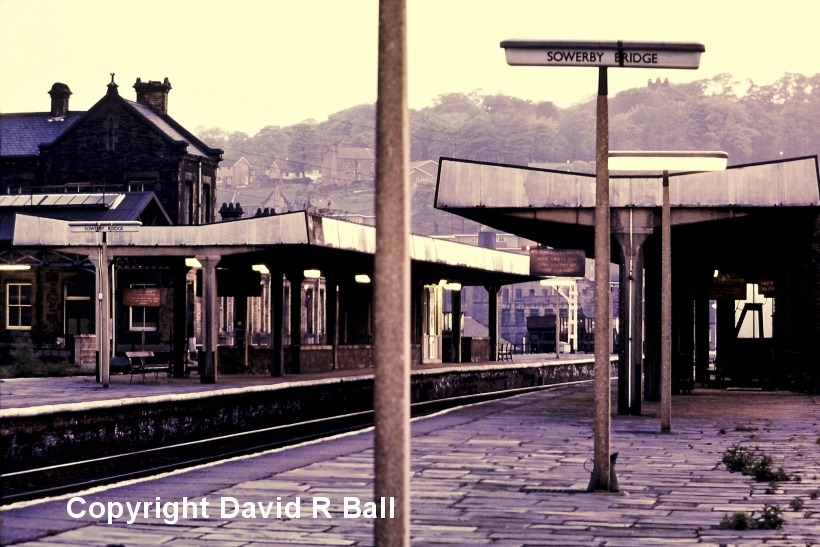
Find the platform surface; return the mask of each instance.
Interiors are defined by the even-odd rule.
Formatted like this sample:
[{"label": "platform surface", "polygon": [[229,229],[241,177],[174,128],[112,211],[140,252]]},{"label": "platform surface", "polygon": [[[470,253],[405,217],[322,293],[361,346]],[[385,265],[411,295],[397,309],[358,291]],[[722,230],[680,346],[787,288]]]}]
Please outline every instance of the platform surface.
[{"label": "platform surface", "polygon": [[[820,498],[811,500],[811,493],[820,490],[820,405],[814,397],[794,393],[696,390],[693,395],[673,397],[673,434],[660,435],[657,403],[645,403],[643,417],[612,416],[612,450],[620,452],[616,467],[622,494],[585,494],[592,448],[591,427],[592,385],[587,383],[469,406],[413,421],[412,445],[412,545],[494,545],[513,547],[528,545],[619,546],[664,545],[808,545],[820,543]],[[372,520],[342,518],[343,496],[372,499],[372,431],[362,432],[78,495],[91,502],[180,501],[183,496],[199,501],[205,495],[210,502],[208,519],[181,519],[174,525],[149,516],[128,524],[121,518],[110,525],[102,519],[68,517],[67,497],[26,506],[10,506],[1,510],[3,541],[42,547],[68,547],[121,545],[131,547],[152,545],[232,547],[286,545],[372,545]],[[720,463],[722,451],[736,443],[763,450],[790,474],[800,474],[803,480],[769,485],[727,470]],[[220,498],[231,497],[243,503],[291,502],[301,497],[301,517],[289,519],[266,518],[220,518]],[[724,530],[717,528],[724,514],[745,511],[758,516],[765,503],[777,504],[786,520],[781,530]],[[324,496],[331,500],[332,518],[312,518],[310,499]],[[799,511],[790,510],[788,503],[798,496],[805,506]]]},{"label": "platform surface", "polygon": [[[52,378],[29,378],[0,380],[0,410],[26,408],[89,402],[147,397],[184,393],[194,393],[255,386],[261,386],[326,380],[336,378],[369,377],[374,373],[372,367],[323,373],[288,375],[276,378],[265,375],[221,375],[215,384],[202,384],[195,373],[188,378],[168,380],[165,374],[161,374],[157,383],[151,376],[146,383],[141,383],[141,378],[136,377],[130,382],[130,375],[111,375],[110,387],[106,389],[91,376]],[[487,367],[515,368],[521,366],[536,366],[540,364],[559,364],[572,360],[594,359],[592,355],[582,354],[562,355],[557,361],[554,354],[527,354],[514,356],[514,361],[465,363],[458,364],[448,363],[429,365],[416,365],[412,367],[413,373],[440,372],[457,369]]]}]

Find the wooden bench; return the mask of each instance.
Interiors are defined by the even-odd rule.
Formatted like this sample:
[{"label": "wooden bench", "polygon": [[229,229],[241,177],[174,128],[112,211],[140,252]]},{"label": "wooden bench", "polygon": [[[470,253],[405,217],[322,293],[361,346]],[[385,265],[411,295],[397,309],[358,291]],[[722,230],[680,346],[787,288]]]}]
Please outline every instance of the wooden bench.
[{"label": "wooden bench", "polygon": [[146,373],[155,373],[155,383],[158,383],[158,376],[160,372],[167,372],[169,379],[171,371],[170,365],[152,364],[146,364],[145,359],[150,357],[154,357],[153,351],[133,351],[125,353],[130,363],[130,368],[131,378],[129,384],[133,379],[134,373],[141,374],[143,383],[146,383]]},{"label": "wooden bench", "polygon": [[512,361],[512,344],[501,344],[499,348],[498,355],[498,361]]}]

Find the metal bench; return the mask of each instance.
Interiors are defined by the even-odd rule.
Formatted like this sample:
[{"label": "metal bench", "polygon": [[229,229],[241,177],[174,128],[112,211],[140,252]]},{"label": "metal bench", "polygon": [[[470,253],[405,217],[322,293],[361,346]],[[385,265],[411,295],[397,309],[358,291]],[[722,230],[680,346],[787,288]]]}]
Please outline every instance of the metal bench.
[{"label": "metal bench", "polygon": [[146,364],[145,359],[150,357],[154,357],[153,351],[133,351],[125,353],[130,363],[130,368],[131,378],[128,383],[132,382],[134,373],[141,374],[143,383],[147,383],[146,374],[151,373],[155,373],[155,383],[158,383],[158,376],[160,372],[166,372],[170,379],[170,365],[152,364]]}]

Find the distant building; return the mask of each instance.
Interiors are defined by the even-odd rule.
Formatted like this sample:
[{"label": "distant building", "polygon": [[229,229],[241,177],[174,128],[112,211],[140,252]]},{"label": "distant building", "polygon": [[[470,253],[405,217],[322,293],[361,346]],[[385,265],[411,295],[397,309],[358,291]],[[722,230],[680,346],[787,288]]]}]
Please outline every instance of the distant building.
[{"label": "distant building", "polygon": [[335,146],[326,152],[322,165],[322,184],[348,185],[354,182],[371,181],[375,180],[375,152],[369,148],[342,147]]},{"label": "distant building", "polygon": [[242,157],[229,167],[219,167],[217,174],[217,186],[228,188],[239,187],[247,187],[252,183],[256,182],[250,163],[243,157]]},{"label": "distant building", "polygon": [[168,80],[143,82],[138,78],[134,86],[137,101],[122,98],[112,77],[106,95],[86,111],[69,111],[70,90],[66,84],[55,83],[50,90],[51,108],[48,112],[0,114],[0,192],[7,194],[56,193],[107,193],[152,190],[174,224],[202,224],[214,221],[216,173],[223,151],[208,146],[168,116],[168,97],[171,85]]},{"label": "distant building", "polygon": [[647,88],[656,94],[672,100],[676,102],[679,107],[689,98],[689,96],[671,86],[667,77],[662,83],[659,77],[655,80],[654,84],[651,79],[648,79],[647,84]]},{"label": "distant building", "polygon": [[272,162],[270,168],[265,172],[269,179],[286,181],[297,179],[310,179],[313,184],[321,183],[322,179],[322,169],[312,164],[307,164],[287,159],[276,159]]},{"label": "distant building", "polygon": [[408,177],[411,184],[416,183],[429,183],[433,186],[436,182],[438,171],[438,163],[434,160],[425,160],[423,161],[411,162]]}]

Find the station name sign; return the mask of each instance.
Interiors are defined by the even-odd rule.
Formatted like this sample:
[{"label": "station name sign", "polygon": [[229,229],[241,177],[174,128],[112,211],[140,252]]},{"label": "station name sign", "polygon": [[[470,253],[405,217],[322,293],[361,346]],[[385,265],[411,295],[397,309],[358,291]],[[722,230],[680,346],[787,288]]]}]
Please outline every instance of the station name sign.
[{"label": "station name sign", "polygon": [[699,67],[701,53],[705,50],[703,45],[696,43],[611,42],[583,42],[520,40],[505,40],[500,46],[505,49],[507,64],[512,65],[537,66],[572,66],[695,69]]},{"label": "station name sign", "polygon": [[71,233],[96,232],[137,232],[142,224],[137,221],[124,221],[120,222],[73,222],[69,223]]},{"label": "station name sign", "polygon": [[551,249],[538,247],[530,250],[530,275],[537,276],[582,277],[585,275],[585,254],[584,250],[567,249]]}]

